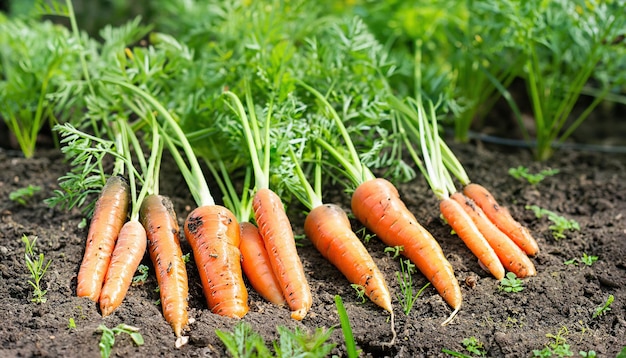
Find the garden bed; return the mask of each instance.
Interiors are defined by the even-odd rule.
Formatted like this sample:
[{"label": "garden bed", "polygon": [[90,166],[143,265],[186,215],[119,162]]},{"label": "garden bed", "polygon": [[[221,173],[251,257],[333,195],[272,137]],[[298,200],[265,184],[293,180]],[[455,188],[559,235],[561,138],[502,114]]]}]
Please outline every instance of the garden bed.
[{"label": "garden bed", "polygon": [[[474,336],[482,343],[488,357],[513,357],[532,356],[534,351],[566,344],[575,357],[582,351],[595,351],[599,357],[615,357],[626,344],[626,185],[623,175],[626,170],[626,158],[623,154],[571,151],[561,151],[546,163],[534,162],[528,150],[474,143],[452,146],[473,179],[491,189],[494,194],[536,236],[541,252],[533,259],[538,275],[523,280],[524,290],[515,294],[498,290],[499,283],[480,267],[475,257],[439,218],[436,200],[421,177],[397,187],[408,207],[438,240],[450,262],[461,285],[464,298],[462,309],[449,325],[441,326],[452,311],[430,285],[425,289],[408,315],[404,314],[398,301],[400,290],[396,274],[400,269],[399,261],[384,251],[385,245],[373,238],[366,246],[386,278],[394,299],[397,339],[394,345],[385,347],[391,336],[388,314],[368,300],[362,303],[355,291],[340,273],[323,258],[304,237],[300,242],[299,252],[313,295],[313,308],[302,322],[292,320],[287,309],[274,306],[250,290],[250,312],[242,319],[269,342],[278,339],[277,327],[299,328],[312,333],[318,328],[336,327],[329,341],[337,345],[332,354],[346,355],[334,297],[340,294],[346,306],[357,344],[364,356],[423,357],[448,356],[443,349],[469,354],[461,341]],[[180,349],[175,348],[172,330],[161,314],[153,268],[148,257],[142,262],[151,268],[146,284],[131,288],[122,306],[110,316],[103,319],[96,305],[87,299],[75,297],[76,277],[83,253],[87,229],[79,226],[83,218],[80,212],[52,209],[42,202],[58,187],[56,179],[67,171],[62,154],[56,149],[40,149],[33,159],[25,159],[16,151],[0,149],[0,239],[0,356],[94,357],[99,355],[99,325],[113,326],[122,323],[138,327],[146,343],[136,347],[127,335],[118,335],[112,354],[126,357],[171,356],[188,357],[225,356],[226,351],[214,330],[232,330],[239,321],[210,313],[206,306],[195,264],[188,262],[190,316],[195,319],[187,332],[191,341]],[[25,265],[22,235],[37,235],[37,249],[53,261],[43,279],[47,302],[40,304],[33,303],[28,271]],[[181,176],[163,173],[161,193],[173,197],[180,224],[194,206]],[[525,205],[536,205],[578,222],[581,230],[565,232],[566,238],[554,240],[546,218],[537,219]],[[532,173],[550,167],[561,171],[534,186],[507,175],[508,167],[527,166]],[[43,189],[24,205],[8,200],[9,193],[29,185],[37,185]],[[303,216],[301,207],[289,207],[294,233],[302,234]],[[349,208],[348,198],[340,188],[327,188],[345,208]],[[594,312],[607,301],[609,295],[615,296],[609,311],[593,319]],[[420,289],[428,281],[417,272],[413,277],[415,288]],[[581,261],[584,254],[599,257],[590,267]],[[191,252],[188,243],[182,239],[183,253]],[[74,320],[75,328],[68,328],[70,319]]]}]

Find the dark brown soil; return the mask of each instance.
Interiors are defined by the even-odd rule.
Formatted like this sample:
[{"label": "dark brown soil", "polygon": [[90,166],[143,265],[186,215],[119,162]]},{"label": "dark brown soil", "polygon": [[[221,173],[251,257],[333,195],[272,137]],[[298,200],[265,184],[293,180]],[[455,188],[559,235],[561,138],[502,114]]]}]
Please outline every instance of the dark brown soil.
[{"label": "dark brown soil", "polygon": [[[462,309],[450,325],[440,326],[451,311],[432,287],[425,288],[409,315],[405,315],[397,298],[400,294],[396,273],[400,268],[398,260],[385,253],[383,244],[374,238],[366,245],[386,277],[394,298],[398,337],[395,345],[385,349],[380,344],[391,339],[388,315],[369,301],[362,304],[347,281],[303,238],[299,252],[313,293],[314,305],[308,316],[301,323],[290,319],[287,309],[273,306],[250,291],[250,311],[243,319],[269,341],[277,339],[276,326],[299,327],[312,333],[316,328],[338,327],[339,321],[333,297],[340,294],[347,308],[358,346],[364,356],[427,357],[447,356],[442,349],[468,353],[462,344],[463,339],[473,336],[483,343],[489,357],[528,357],[555,340],[548,335],[563,337],[576,357],[579,351],[594,351],[601,357],[615,357],[626,344],[626,161],[625,155],[561,151],[548,163],[535,163],[526,150],[471,144],[454,147],[471,178],[489,188],[514,216],[527,225],[538,240],[542,252],[533,259],[539,275],[524,280],[524,291],[517,293],[499,292],[497,281],[481,269],[473,255],[439,218],[437,203],[422,177],[398,187],[410,209],[438,240],[454,268],[464,296]],[[123,323],[139,327],[146,344],[137,348],[126,335],[118,336],[112,355],[122,357],[193,357],[226,356],[225,348],[214,333],[216,329],[231,330],[238,321],[211,314],[207,308],[193,261],[188,264],[190,287],[190,314],[196,320],[189,328],[190,343],[180,349],[174,348],[174,336],[155,302],[158,298],[156,279],[151,275],[145,285],[131,288],[122,306],[111,316],[103,319],[96,305],[87,299],[75,297],[76,276],[83,252],[86,229],[78,226],[83,218],[80,212],[48,208],[42,201],[57,187],[56,179],[67,170],[58,150],[40,150],[34,159],[24,159],[14,151],[0,150],[0,357],[99,357],[97,326],[103,323],[110,327]],[[24,234],[38,236],[38,249],[53,261],[43,280],[48,300],[45,304],[34,304],[24,261],[24,246],[19,238]],[[579,222],[580,232],[566,232],[567,238],[557,241],[552,237],[547,219],[536,219],[525,205],[537,205]],[[182,180],[176,176],[163,179],[162,194],[172,195],[181,223],[189,212],[192,201],[185,192]],[[533,172],[550,167],[561,171],[534,187],[508,176],[507,169],[519,165],[530,167]],[[42,190],[25,207],[8,200],[9,193],[30,184],[42,186]],[[564,261],[581,257],[584,253],[600,257],[593,265],[565,265]],[[341,330],[336,328],[330,339],[337,345],[332,354],[345,355]],[[301,234],[303,218],[301,208],[292,208],[291,213],[295,233]],[[606,301],[610,294],[616,298],[606,314],[592,319],[595,309]],[[331,189],[345,208],[349,208],[347,198],[340,189]],[[420,273],[413,278],[418,289],[428,282]],[[69,318],[75,319],[76,329],[68,329]],[[183,241],[183,252],[190,252],[189,246]],[[148,258],[143,261],[154,271]]]}]

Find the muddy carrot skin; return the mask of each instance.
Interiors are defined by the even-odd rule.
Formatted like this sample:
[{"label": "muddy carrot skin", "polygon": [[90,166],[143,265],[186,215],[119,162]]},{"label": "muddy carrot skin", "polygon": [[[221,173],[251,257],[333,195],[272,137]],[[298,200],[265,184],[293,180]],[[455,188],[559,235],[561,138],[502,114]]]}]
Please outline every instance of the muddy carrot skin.
[{"label": "muddy carrot skin", "polygon": [[188,313],[188,278],[179,241],[179,228],[173,206],[169,198],[159,195],[148,195],[143,201],[140,213],[140,219],[147,233],[149,254],[156,271],[156,275],[160,290],[161,305],[165,319],[171,326],[177,338],[177,345],[182,336],[182,332],[189,322]]},{"label": "muddy carrot skin", "polygon": [[413,262],[433,285],[444,299],[453,309],[458,310],[462,302],[462,296],[460,288],[452,267],[444,255],[442,250],[438,243],[426,229],[420,225],[415,217],[408,209],[400,198],[398,191],[392,183],[382,178],[377,178],[363,182],[357,187],[351,199],[352,212],[359,221],[375,234],[388,246],[403,246],[402,254]]},{"label": "muddy carrot skin", "polygon": [[449,197],[459,203],[474,222],[479,230],[497,254],[500,261],[506,270],[515,273],[516,276],[521,278],[536,275],[536,270],[534,265],[527,255],[505,234],[501,231],[486,217],[484,213],[472,200],[458,191]]},{"label": "muddy carrot skin", "polygon": [[458,202],[448,197],[440,201],[440,211],[446,221],[463,241],[466,245],[479,260],[491,273],[497,280],[501,280],[505,276],[505,271],[503,266],[494,250],[489,244],[469,215]]},{"label": "muddy carrot skin", "polygon": [[253,199],[253,208],[257,224],[269,255],[273,270],[280,283],[293,319],[302,320],[311,308],[312,302],[312,297],[309,285],[304,272],[303,267],[297,252],[292,228],[281,200],[273,191],[264,188],[257,191]]},{"label": "muddy carrot skin", "polygon": [[240,229],[236,218],[232,212],[223,206],[215,205],[200,206],[190,213],[185,222],[184,228],[186,237],[192,248],[194,257],[200,276],[204,293],[208,306],[213,313],[234,318],[242,318],[248,311],[248,294],[243,279],[241,265],[241,255],[239,250],[240,238]]},{"label": "muddy carrot skin", "polygon": [[132,282],[133,276],[145,254],[147,243],[147,238],[145,228],[137,221],[128,221],[122,228],[119,234],[110,262],[100,296],[99,302],[103,317],[107,316],[120,306]]},{"label": "muddy carrot skin", "polygon": [[363,244],[352,230],[350,222],[344,210],[333,204],[323,204],[312,209],[305,219],[304,232],[321,254],[343,273],[350,283],[361,285],[364,289],[365,295],[376,304],[387,311],[392,313],[391,297],[385,279]]},{"label": "muddy carrot skin", "polygon": [[124,178],[117,176],[111,176],[107,180],[96,203],[87,238],[85,251],[78,275],[76,293],[78,297],[87,297],[96,303],[99,299],[104,280],[118,235],[127,218],[130,195],[130,190],[128,184]]},{"label": "muddy carrot skin", "polygon": [[264,298],[270,302],[280,306],[285,305],[286,302],[281,289],[280,284],[272,269],[268,254],[257,227],[253,224],[249,222],[240,222],[241,236],[241,242],[239,247],[242,255],[242,269],[248,280],[254,289]]},{"label": "muddy carrot skin", "polygon": [[509,237],[525,252],[531,256],[536,255],[539,251],[537,243],[528,230],[528,229],[515,220],[505,208],[500,206],[488,190],[479,184],[471,183],[463,187],[463,193],[474,201],[478,207],[480,207],[488,218],[503,232]]}]

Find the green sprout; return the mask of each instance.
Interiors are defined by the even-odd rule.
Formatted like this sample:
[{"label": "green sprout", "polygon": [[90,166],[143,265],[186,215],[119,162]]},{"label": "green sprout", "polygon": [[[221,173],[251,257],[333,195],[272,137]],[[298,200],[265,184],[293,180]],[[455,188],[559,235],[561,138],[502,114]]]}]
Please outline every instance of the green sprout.
[{"label": "green sprout", "polygon": [[106,358],[110,357],[112,348],[115,342],[115,336],[124,333],[128,334],[136,345],[140,346],[144,344],[144,340],[142,336],[139,332],[139,328],[127,325],[122,323],[111,329],[102,324],[98,326],[97,331],[102,333],[101,340],[100,338],[99,346],[102,358]]},{"label": "green sprout", "polygon": [[552,338],[554,341],[550,343],[545,347],[541,350],[533,350],[533,357],[550,357],[554,356],[561,357],[565,357],[574,356],[570,349],[570,345],[566,343],[566,339],[562,336],[568,333],[567,327],[562,327],[556,335],[550,333],[546,334],[546,338]]},{"label": "green sprout", "polygon": [[524,289],[522,280],[518,278],[514,273],[508,272],[504,278],[500,282],[498,289],[499,291],[512,292],[519,292]]},{"label": "green sprout", "polygon": [[468,338],[463,339],[462,343],[466,350],[471,353],[478,356],[484,356],[486,355],[486,351],[484,348],[483,343],[479,341],[476,337],[473,336]]},{"label": "green sprout", "polygon": [[357,299],[358,297],[361,301],[361,303],[365,303],[366,299],[365,298],[365,288],[363,285],[355,284],[351,284],[351,287],[354,288],[357,294]]},{"label": "green sprout", "polygon": [[384,252],[386,253],[390,252],[393,253],[392,259],[394,259],[400,256],[400,254],[403,250],[404,249],[403,246],[395,246],[393,247],[385,247]]},{"label": "green sprout", "polygon": [[566,230],[575,231],[579,231],[580,227],[578,222],[572,219],[567,219],[561,216],[556,213],[546,209],[540,207],[535,205],[527,205],[525,208],[528,210],[532,210],[537,218],[542,218],[543,216],[547,216],[549,220],[553,222],[553,225],[550,225],[549,228],[552,232],[553,237],[557,240],[566,238],[564,233]]},{"label": "green sprout", "polygon": [[132,278],[132,285],[135,286],[143,285],[146,281],[148,277],[148,270],[149,270],[148,266],[141,264],[140,264],[136,270],[140,273]]},{"label": "green sprout", "polygon": [[563,263],[566,265],[578,265],[578,262],[581,262],[588,266],[592,266],[598,259],[598,256],[587,255],[586,253],[583,253],[583,256],[579,259],[575,258],[568,260]]},{"label": "green sprout", "polygon": [[588,350],[590,351],[579,351],[579,355],[584,358],[596,358],[597,356],[596,352],[592,350]]},{"label": "green sprout", "polygon": [[559,169],[544,169],[537,173],[530,173],[528,168],[523,166],[519,166],[516,168],[510,168],[508,172],[512,177],[519,180],[523,179],[527,180],[530,184],[534,186],[543,181],[546,177],[555,175],[555,174],[559,173]]},{"label": "green sprout", "polygon": [[593,314],[592,318],[596,318],[601,316],[605,314],[612,309],[610,307],[614,300],[614,296],[613,295],[609,295],[609,296],[605,302],[601,305],[596,308]]},{"label": "green sprout", "polygon": [[28,281],[33,288],[33,296],[32,302],[39,303],[45,303],[47,300],[46,296],[47,290],[41,290],[41,281],[44,275],[51,264],[51,260],[46,261],[43,253],[35,254],[35,243],[38,237],[33,236],[31,242],[28,236],[23,235],[22,240],[25,245],[25,262],[31,276],[31,280]]},{"label": "green sprout", "polygon": [[67,325],[68,330],[76,329],[77,326],[76,325],[75,321],[73,317],[70,317],[68,323],[68,327]]},{"label": "green sprout", "polygon": [[403,312],[407,315],[409,314],[416,300],[430,283],[426,283],[423,287],[416,292],[415,293],[412,279],[412,275],[415,270],[415,265],[410,262],[410,260],[404,260],[400,259],[401,272],[396,272],[397,278],[399,282],[401,293],[398,298],[401,303],[403,308]]},{"label": "green sprout", "polygon": [[9,199],[21,205],[25,206],[30,199],[38,192],[42,190],[40,186],[28,185],[28,187],[21,188],[11,192],[9,195]]}]

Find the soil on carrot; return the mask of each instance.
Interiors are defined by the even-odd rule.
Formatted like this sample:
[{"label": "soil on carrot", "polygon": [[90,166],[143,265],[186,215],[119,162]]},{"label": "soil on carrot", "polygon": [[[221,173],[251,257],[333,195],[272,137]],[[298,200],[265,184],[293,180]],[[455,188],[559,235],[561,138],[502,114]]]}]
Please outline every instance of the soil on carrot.
[{"label": "soil on carrot", "polygon": [[[475,257],[439,218],[436,200],[422,177],[397,186],[409,208],[437,239],[454,268],[464,296],[462,309],[449,325],[441,326],[452,311],[430,285],[418,298],[408,315],[404,313],[399,299],[402,295],[396,273],[400,270],[399,259],[384,251],[385,246],[374,237],[365,244],[386,278],[394,299],[396,342],[390,346],[384,345],[392,339],[389,315],[370,301],[362,302],[353,287],[303,237],[298,248],[313,295],[313,308],[302,322],[291,320],[288,308],[272,306],[250,288],[250,312],[242,319],[269,342],[278,339],[277,327],[299,328],[312,333],[317,328],[334,328],[330,342],[337,344],[332,353],[343,357],[346,353],[334,299],[335,294],[341,296],[347,309],[357,345],[364,357],[445,357],[444,349],[469,354],[462,342],[469,337],[477,337],[489,357],[526,357],[553,344],[566,344],[576,357],[579,351],[595,351],[599,357],[615,357],[626,343],[626,161],[625,155],[569,151],[560,151],[547,163],[535,163],[527,150],[470,143],[452,146],[472,179],[491,189],[496,198],[537,237],[541,252],[533,259],[538,275],[524,280],[522,292],[508,293],[498,289],[499,283],[480,267]],[[0,149],[0,320],[0,357],[99,357],[100,324],[111,328],[121,323],[138,327],[146,343],[137,347],[127,335],[118,335],[112,351],[113,356],[134,357],[166,356],[189,357],[227,356],[225,348],[215,334],[216,329],[231,331],[240,320],[221,317],[208,311],[194,262],[188,262],[190,316],[196,320],[188,327],[189,343],[179,349],[174,348],[175,335],[162,316],[154,271],[147,255],[142,263],[150,267],[149,277],[143,285],[132,287],[122,305],[110,317],[102,318],[97,305],[87,299],[75,297],[76,277],[83,253],[87,232],[81,212],[47,207],[42,201],[58,188],[56,179],[68,170],[58,149],[39,150],[34,159],[25,159],[15,151]],[[28,271],[25,265],[22,235],[37,236],[36,250],[52,262],[42,281],[48,301],[41,304],[33,303]],[[160,194],[172,196],[180,223],[194,207],[181,177],[164,172]],[[566,237],[558,240],[553,237],[548,218],[536,218],[527,205],[536,205],[578,222],[581,230],[564,232]],[[529,167],[532,173],[548,168],[558,169],[559,173],[533,186],[509,176],[506,170],[521,165]],[[42,187],[24,206],[8,199],[9,193],[29,185]],[[341,188],[329,188],[327,201],[340,203],[349,210],[349,198]],[[295,232],[302,237],[303,208],[292,206],[289,210]],[[594,318],[594,313],[611,295],[616,299],[604,314]],[[428,282],[418,272],[412,277],[415,292]],[[582,261],[583,255],[597,256],[598,260],[589,266]],[[192,251],[184,238],[182,243],[184,254]],[[75,328],[69,328],[71,319],[75,322]]]}]

